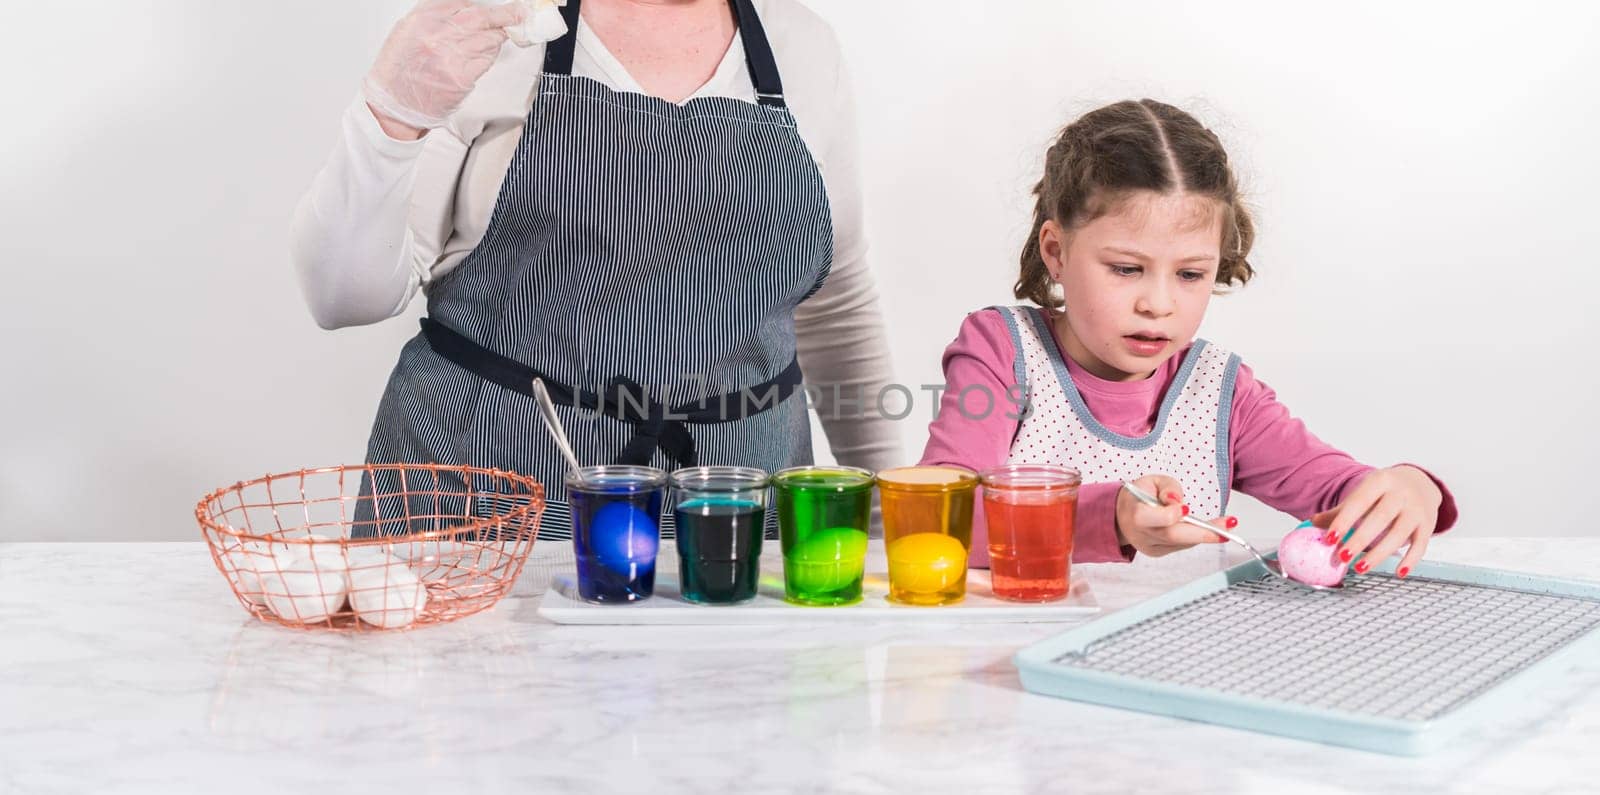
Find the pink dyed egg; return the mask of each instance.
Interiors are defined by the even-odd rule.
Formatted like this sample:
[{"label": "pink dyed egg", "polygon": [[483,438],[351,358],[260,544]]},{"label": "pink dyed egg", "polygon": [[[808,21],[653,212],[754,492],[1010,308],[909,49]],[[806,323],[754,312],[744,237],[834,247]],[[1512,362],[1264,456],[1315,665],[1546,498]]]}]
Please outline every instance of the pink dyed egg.
[{"label": "pink dyed egg", "polygon": [[1338,545],[1324,542],[1326,530],[1307,524],[1298,527],[1286,535],[1279,544],[1277,554],[1283,573],[1290,578],[1310,585],[1335,586],[1343,582],[1347,565],[1337,559]]}]

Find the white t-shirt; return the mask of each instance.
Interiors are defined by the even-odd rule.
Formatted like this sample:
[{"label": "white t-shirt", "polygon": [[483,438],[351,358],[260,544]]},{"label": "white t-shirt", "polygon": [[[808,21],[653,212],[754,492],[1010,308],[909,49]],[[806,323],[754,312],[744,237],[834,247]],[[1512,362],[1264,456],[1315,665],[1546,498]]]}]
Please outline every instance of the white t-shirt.
[{"label": "white t-shirt", "polygon": [[[295,212],[290,251],[309,307],[318,324],[329,329],[374,323],[402,314],[418,292],[466,258],[483,237],[537,90],[545,48],[508,45],[447,124],[416,141],[396,141],[384,133],[359,95],[345,111],[335,149]],[[834,263],[824,287],[795,311],[799,359],[809,384],[823,386],[816,406],[837,461],[874,470],[904,463],[897,430],[874,410],[876,395],[894,379],[877,291],[865,257],[854,101],[832,29],[795,0],[753,0],[782,75],[786,101],[823,176],[834,220]],[[619,90],[643,93],[640,85],[580,19],[572,72]],[[719,96],[755,101],[741,39],[737,34],[714,74],[692,97]],[[857,388],[866,401],[861,417],[849,408],[834,418],[835,384],[849,401]]]}]

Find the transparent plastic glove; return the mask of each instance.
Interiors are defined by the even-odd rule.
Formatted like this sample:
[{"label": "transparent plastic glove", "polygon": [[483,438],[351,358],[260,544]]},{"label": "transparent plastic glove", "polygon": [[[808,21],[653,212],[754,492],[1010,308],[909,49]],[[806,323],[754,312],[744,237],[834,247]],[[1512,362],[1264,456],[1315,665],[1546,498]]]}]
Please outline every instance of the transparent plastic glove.
[{"label": "transparent plastic glove", "polygon": [[437,128],[456,110],[497,57],[502,44],[509,39],[506,27],[523,25],[529,10],[520,2],[494,6],[479,6],[467,0],[424,0],[395,26],[363,83],[363,95],[374,111],[395,121],[422,130]]}]

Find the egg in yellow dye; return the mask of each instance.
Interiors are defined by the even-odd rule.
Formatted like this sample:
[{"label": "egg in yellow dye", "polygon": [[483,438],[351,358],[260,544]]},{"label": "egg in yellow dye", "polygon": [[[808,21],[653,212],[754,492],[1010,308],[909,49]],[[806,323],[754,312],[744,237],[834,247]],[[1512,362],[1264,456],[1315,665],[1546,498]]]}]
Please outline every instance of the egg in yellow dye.
[{"label": "egg in yellow dye", "polygon": [[940,533],[918,533],[895,539],[886,546],[890,580],[896,588],[912,593],[931,594],[954,585],[963,578],[967,565],[967,551],[958,538]]}]

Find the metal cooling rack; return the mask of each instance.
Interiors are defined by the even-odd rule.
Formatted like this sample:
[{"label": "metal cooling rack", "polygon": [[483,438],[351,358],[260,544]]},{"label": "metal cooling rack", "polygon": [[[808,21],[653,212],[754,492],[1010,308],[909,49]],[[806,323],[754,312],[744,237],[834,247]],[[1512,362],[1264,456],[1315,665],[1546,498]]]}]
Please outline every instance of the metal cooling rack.
[{"label": "metal cooling rack", "polygon": [[1266,577],[1259,563],[1252,561],[1126,611],[1110,615],[1018,653],[1025,687],[1038,692],[1390,752],[1421,754],[1472,720],[1469,707],[1545,663],[1600,640],[1600,585],[1545,579],[1470,567],[1423,563],[1411,579],[1395,579],[1390,564],[1380,574],[1351,579],[1341,592],[1312,592]]}]

